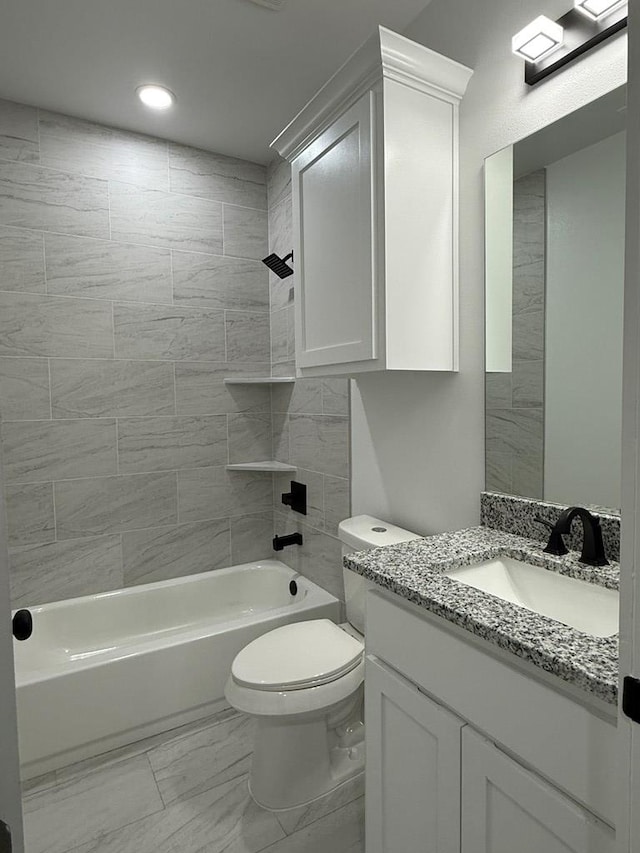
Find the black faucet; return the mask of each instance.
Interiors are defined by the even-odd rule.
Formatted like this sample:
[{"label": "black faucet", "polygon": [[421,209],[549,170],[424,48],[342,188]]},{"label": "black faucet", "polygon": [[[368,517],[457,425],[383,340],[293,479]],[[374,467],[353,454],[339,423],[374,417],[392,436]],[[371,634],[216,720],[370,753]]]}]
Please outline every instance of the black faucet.
[{"label": "black faucet", "polygon": [[303,538],[301,533],[297,532],[292,534],[283,536],[275,536],[272,541],[274,551],[281,551],[286,547],[292,545],[303,545]]},{"label": "black faucet", "polygon": [[547,545],[544,551],[547,553],[558,556],[562,556],[567,554],[568,550],[562,537],[562,533],[556,529],[556,525],[538,515],[533,519],[537,523],[543,525],[551,531]]},{"label": "black faucet", "polygon": [[[572,520],[576,517],[581,518],[583,529],[583,545],[580,562],[593,566],[605,566],[609,564],[605,554],[600,520],[586,509],[581,507],[570,507],[562,512],[556,523],[552,528],[548,545],[545,549],[545,553],[558,554],[562,555],[567,552],[561,535],[570,533]],[[564,551],[558,550],[560,542]],[[536,521],[542,521],[538,517]]]}]

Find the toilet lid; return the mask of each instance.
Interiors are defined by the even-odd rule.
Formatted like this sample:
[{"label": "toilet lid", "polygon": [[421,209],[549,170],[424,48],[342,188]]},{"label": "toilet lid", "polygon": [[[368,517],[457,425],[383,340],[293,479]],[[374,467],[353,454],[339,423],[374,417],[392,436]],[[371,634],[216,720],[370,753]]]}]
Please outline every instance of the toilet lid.
[{"label": "toilet lid", "polygon": [[274,691],[301,689],[328,683],[353,670],[362,660],[363,644],[326,618],[282,626],[258,638],[245,647],[236,657],[232,666],[232,677],[237,684],[259,690]]}]

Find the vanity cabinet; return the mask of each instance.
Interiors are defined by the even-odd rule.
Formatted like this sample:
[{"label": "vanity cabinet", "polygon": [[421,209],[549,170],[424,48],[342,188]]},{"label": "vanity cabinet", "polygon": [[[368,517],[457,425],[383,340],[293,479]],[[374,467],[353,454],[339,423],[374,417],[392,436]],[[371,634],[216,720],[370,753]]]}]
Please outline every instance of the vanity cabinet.
[{"label": "vanity cabinet", "polygon": [[607,719],[603,709],[593,710],[507,662],[508,653],[493,654],[464,631],[389,593],[368,592],[367,602],[365,700],[366,728],[366,853],[536,853],[615,853],[616,780],[616,713]]},{"label": "vanity cabinet", "polygon": [[460,733],[464,722],[424,695],[412,684],[378,661],[368,658],[366,662],[366,700],[365,713],[367,732],[366,779],[366,853],[460,853],[460,774],[461,748]]},{"label": "vanity cabinet", "polygon": [[462,853],[550,853],[615,853],[615,834],[591,815],[537,775],[527,770],[467,725],[462,732]]},{"label": "vanity cabinet", "polygon": [[273,143],[273,147],[292,163],[295,286],[296,365],[299,376],[354,375],[365,371],[399,370],[455,371],[458,359],[458,106],[472,72],[463,66],[381,27],[378,33],[348,60]]}]

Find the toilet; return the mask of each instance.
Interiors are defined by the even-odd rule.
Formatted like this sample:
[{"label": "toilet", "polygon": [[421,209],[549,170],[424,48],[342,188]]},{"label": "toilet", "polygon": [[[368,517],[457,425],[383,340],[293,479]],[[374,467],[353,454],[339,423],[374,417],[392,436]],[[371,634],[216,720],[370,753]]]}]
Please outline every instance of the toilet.
[{"label": "toilet", "polygon": [[[344,577],[347,623],[338,625],[325,618],[290,624],[271,631],[248,644],[235,658],[225,689],[226,699],[232,707],[256,718],[250,787],[251,795],[257,804],[266,809],[277,811],[311,803],[361,773],[364,767],[364,654],[365,596],[372,583],[348,570],[343,570]],[[367,515],[345,519],[338,527],[343,554],[416,539],[417,535]]]}]

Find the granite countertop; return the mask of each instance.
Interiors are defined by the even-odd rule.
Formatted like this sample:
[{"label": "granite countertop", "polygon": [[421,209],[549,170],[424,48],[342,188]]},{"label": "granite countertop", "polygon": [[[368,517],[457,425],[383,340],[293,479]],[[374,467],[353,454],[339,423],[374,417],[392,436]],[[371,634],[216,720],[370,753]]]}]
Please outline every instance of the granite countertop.
[{"label": "granite countertop", "polygon": [[351,554],[343,559],[347,568],[410,601],[599,698],[610,704],[617,704],[618,660],[618,636],[597,638],[444,576],[446,571],[503,556],[507,556],[612,589],[619,588],[619,566],[616,562],[606,567],[591,567],[580,564],[577,551],[560,558],[545,554],[543,543],[485,527],[478,527]]}]

